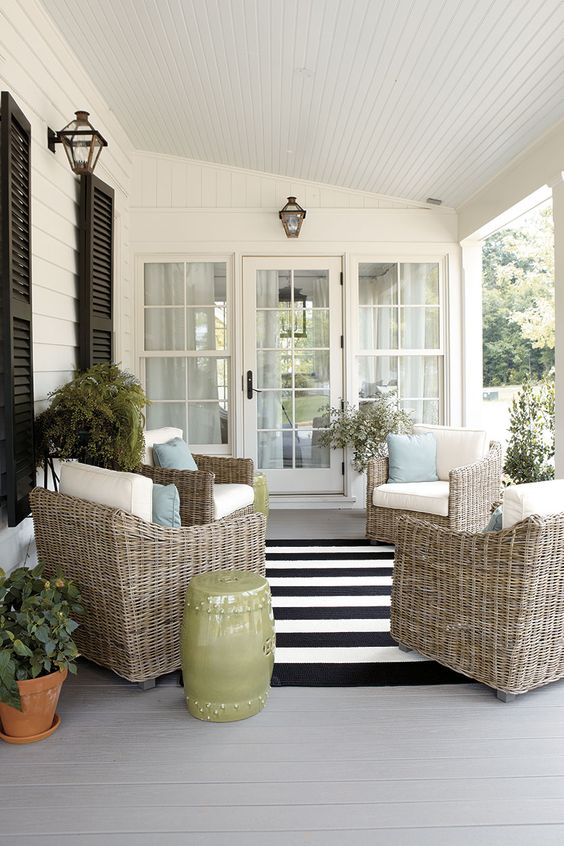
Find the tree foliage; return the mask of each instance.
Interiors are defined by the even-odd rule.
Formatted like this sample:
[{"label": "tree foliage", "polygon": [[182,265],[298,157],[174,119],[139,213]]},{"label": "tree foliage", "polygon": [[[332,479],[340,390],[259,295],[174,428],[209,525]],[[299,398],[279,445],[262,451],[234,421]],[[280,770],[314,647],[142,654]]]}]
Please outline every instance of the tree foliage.
[{"label": "tree foliage", "polygon": [[545,205],[527,216],[519,227],[500,230],[485,241],[483,251],[483,334],[484,386],[507,384],[520,384],[528,379],[539,380],[554,366],[554,266],[552,208]]}]

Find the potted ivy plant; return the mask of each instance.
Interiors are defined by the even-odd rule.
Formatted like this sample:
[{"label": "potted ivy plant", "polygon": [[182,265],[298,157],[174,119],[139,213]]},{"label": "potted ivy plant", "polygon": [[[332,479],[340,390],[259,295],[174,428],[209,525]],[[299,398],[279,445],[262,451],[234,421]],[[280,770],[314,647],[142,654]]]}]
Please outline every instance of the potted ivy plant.
[{"label": "potted ivy plant", "polygon": [[0,717],[2,739],[14,743],[28,743],[48,737],[57,727],[60,721],[55,712],[62,685],[69,672],[76,673],[78,650],[72,636],[79,623],[73,617],[83,612],[79,590],[73,582],[60,574],[46,580],[42,574],[42,565],[32,568],[20,567],[7,576],[0,569]]},{"label": "potted ivy plant", "polygon": [[409,434],[413,431],[413,419],[409,413],[398,406],[397,399],[393,393],[377,397],[374,401],[364,402],[358,408],[346,402],[342,408],[331,408],[325,409],[327,428],[320,435],[320,442],[335,449],[351,448],[353,453],[352,463],[355,470],[361,473],[365,471],[370,459],[387,455],[387,436],[392,433]]},{"label": "potted ivy plant", "polygon": [[49,394],[51,405],[37,417],[35,423],[35,439],[38,464],[48,456],[63,459],[76,459],[82,462],[120,471],[134,471],[140,466],[144,448],[143,432],[145,419],[143,411],[148,402],[140,382],[132,375],[122,370],[116,364],[104,363],[95,365],[86,371],[76,372],[72,380]]}]

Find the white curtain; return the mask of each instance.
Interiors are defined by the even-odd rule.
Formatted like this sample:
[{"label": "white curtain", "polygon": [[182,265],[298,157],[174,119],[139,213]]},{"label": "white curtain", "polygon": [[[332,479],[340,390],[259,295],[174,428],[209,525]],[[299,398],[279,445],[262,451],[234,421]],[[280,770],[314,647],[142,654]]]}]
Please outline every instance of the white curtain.
[{"label": "white curtain", "polygon": [[[188,358],[188,439],[191,444],[221,444],[221,412],[218,389],[218,363],[216,358],[207,356],[200,356]],[[215,307],[211,305],[205,308],[186,308],[186,317],[187,344],[189,349],[204,349],[211,350],[216,348],[215,329]],[[189,262],[187,266],[186,282],[187,294],[187,305],[203,306],[214,301],[215,268],[212,262]],[[194,402],[200,400],[209,402]]]},{"label": "white curtain", "polygon": [[[282,374],[280,346],[279,275],[277,270],[258,270],[256,276],[256,301],[258,309],[274,309],[261,312],[261,344],[266,350],[257,350],[257,372],[255,376],[255,385],[258,389],[282,387]],[[257,396],[257,405],[259,412],[257,416],[257,427],[273,428],[288,422],[283,414],[282,395],[279,390],[265,390]],[[264,469],[281,469],[284,465],[283,434],[279,432],[258,432],[259,451],[258,449],[259,466]]]}]

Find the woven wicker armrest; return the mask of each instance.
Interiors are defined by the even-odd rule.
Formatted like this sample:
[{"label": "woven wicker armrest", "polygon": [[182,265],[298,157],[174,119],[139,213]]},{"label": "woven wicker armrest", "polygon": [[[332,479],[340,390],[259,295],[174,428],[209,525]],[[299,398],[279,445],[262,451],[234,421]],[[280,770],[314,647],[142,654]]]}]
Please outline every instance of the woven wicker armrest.
[{"label": "woven wicker armrest", "polygon": [[388,479],[388,457],[380,457],[376,458],[370,459],[367,465],[367,493],[371,499],[374,488],[386,483]]},{"label": "woven wicker armrest", "polygon": [[449,475],[449,515],[450,527],[461,530],[478,531],[484,528],[488,521],[492,504],[500,499],[502,468],[502,452],[500,443],[491,441],[488,455],[473,464],[453,469]]},{"label": "woven wicker armrest", "polygon": [[214,503],[213,496],[214,474],[203,470],[192,471],[155,467],[147,465],[141,465],[138,472],[151,479],[154,483],[163,485],[174,484],[179,491],[180,503],[180,514],[182,526],[191,526],[211,523],[214,519]]},{"label": "woven wicker armrest", "polygon": [[221,484],[228,484],[232,483],[253,485],[254,473],[254,465],[251,459],[195,454],[193,456],[200,471],[210,472],[214,474],[216,483]]}]

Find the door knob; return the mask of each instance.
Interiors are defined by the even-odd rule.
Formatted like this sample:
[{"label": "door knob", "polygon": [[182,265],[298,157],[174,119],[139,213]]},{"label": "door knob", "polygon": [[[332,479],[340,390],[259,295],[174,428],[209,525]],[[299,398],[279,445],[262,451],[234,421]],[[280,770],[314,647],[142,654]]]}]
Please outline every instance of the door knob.
[{"label": "door knob", "polygon": [[246,379],[247,389],[247,398],[252,400],[254,392],[259,393],[262,391],[253,387],[253,372],[250,370],[248,370]]}]

